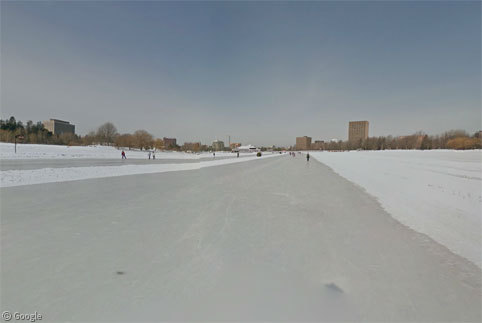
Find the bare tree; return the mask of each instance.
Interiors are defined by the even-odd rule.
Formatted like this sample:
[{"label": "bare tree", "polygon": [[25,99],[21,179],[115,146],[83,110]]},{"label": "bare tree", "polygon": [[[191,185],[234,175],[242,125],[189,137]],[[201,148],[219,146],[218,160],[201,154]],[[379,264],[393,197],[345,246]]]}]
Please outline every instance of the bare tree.
[{"label": "bare tree", "polygon": [[97,131],[97,138],[99,141],[101,143],[110,145],[113,144],[118,134],[116,127],[111,122],[107,122],[100,126]]},{"label": "bare tree", "polygon": [[162,139],[157,138],[157,140],[156,138],[153,144],[156,149],[164,149],[164,144]]},{"label": "bare tree", "polygon": [[149,149],[154,146],[153,145],[153,137],[151,134],[144,130],[136,130],[133,135],[135,139],[136,147],[142,149]]}]

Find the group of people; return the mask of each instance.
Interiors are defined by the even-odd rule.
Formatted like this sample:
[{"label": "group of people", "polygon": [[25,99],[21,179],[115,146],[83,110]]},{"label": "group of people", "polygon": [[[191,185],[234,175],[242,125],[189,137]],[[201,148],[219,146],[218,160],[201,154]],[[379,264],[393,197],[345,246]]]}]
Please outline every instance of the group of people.
[{"label": "group of people", "polygon": [[[154,150],[153,152],[149,151],[148,154],[148,159],[150,160],[152,155],[152,159],[156,159]],[[123,159],[127,159],[126,156],[125,151],[122,150],[121,154],[121,158]],[[289,152],[290,156],[295,157],[296,157],[296,153],[294,152]],[[307,161],[309,161],[310,157],[309,153],[307,153],[306,156]],[[213,158],[215,158],[215,152],[213,152]],[[239,152],[237,152],[237,157],[239,157]]]},{"label": "group of people", "polygon": [[[289,152],[289,155],[293,157],[296,157],[296,153],[294,152]],[[309,162],[310,156],[310,155],[308,152],[306,155],[307,162]]]},{"label": "group of people", "polygon": [[[156,159],[154,150],[153,152],[149,151],[148,154],[148,158],[150,161],[152,155],[152,159]],[[125,151],[122,150],[121,155],[121,159],[127,159],[126,156]]]}]

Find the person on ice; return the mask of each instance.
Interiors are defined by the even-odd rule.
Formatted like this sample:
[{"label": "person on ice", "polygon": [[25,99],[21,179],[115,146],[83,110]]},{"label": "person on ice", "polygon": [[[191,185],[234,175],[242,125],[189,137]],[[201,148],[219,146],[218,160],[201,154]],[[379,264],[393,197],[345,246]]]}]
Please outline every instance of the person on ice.
[{"label": "person on ice", "polygon": [[213,158],[215,158],[215,152],[213,152]]},{"label": "person on ice", "polygon": [[237,152],[237,158],[239,158],[239,152]]},{"label": "person on ice", "polygon": [[149,150],[148,154],[148,158],[150,161],[151,157],[151,153]]},{"label": "person on ice", "polygon": [[124,151],[122,151],[121,154],[122,159],[126,159],[126,155]]},{"label": "person on ice", "polygon": [[309,162],[310,156],[308,152],[306,156],[307,162]]},{"label": "person on ice", "polygon": [[155,152],[153,152],[152,155],[153,159],[155,159]]}]

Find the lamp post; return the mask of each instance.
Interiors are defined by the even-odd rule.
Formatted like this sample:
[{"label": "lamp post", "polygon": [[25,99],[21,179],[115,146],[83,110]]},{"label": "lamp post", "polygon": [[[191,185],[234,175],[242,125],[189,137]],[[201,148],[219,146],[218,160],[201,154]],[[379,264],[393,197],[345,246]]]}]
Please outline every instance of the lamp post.
[{"label": "lamp post", "polygon": [[16,152],[17,139],[22,140],[24,139],[24,136],[20,135],[15,135],[15,154]]}]

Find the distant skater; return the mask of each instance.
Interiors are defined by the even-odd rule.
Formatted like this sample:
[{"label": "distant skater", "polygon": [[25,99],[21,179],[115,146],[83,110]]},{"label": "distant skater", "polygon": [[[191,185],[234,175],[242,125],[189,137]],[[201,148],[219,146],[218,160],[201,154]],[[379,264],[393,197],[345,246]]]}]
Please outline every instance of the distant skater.
[{"label": "distant skater", "polygon": [[308,152],[306,156],[307,162],[309,162],[310,156]]},{"label": "distant skater", "polygon": [[213,152],[213,160],[215,157],[215,152]]},{"label": "distant skater", "polygon": [[122,159],[126,159],[126,155],[124,151],[121,152],[121,157]]},{"label": "distant skater", "polygon": [[148,158],[150,161],[151,157],[151,153],[149,150],[148,154]]},{"label": "distant skater", "polygon": [[239,152],[237,152],[237,158],[239,158]]},{"label": "distant skater", "polygon": [[155,159],[155,152],[153,152],[152,155],[153,159]]}]

